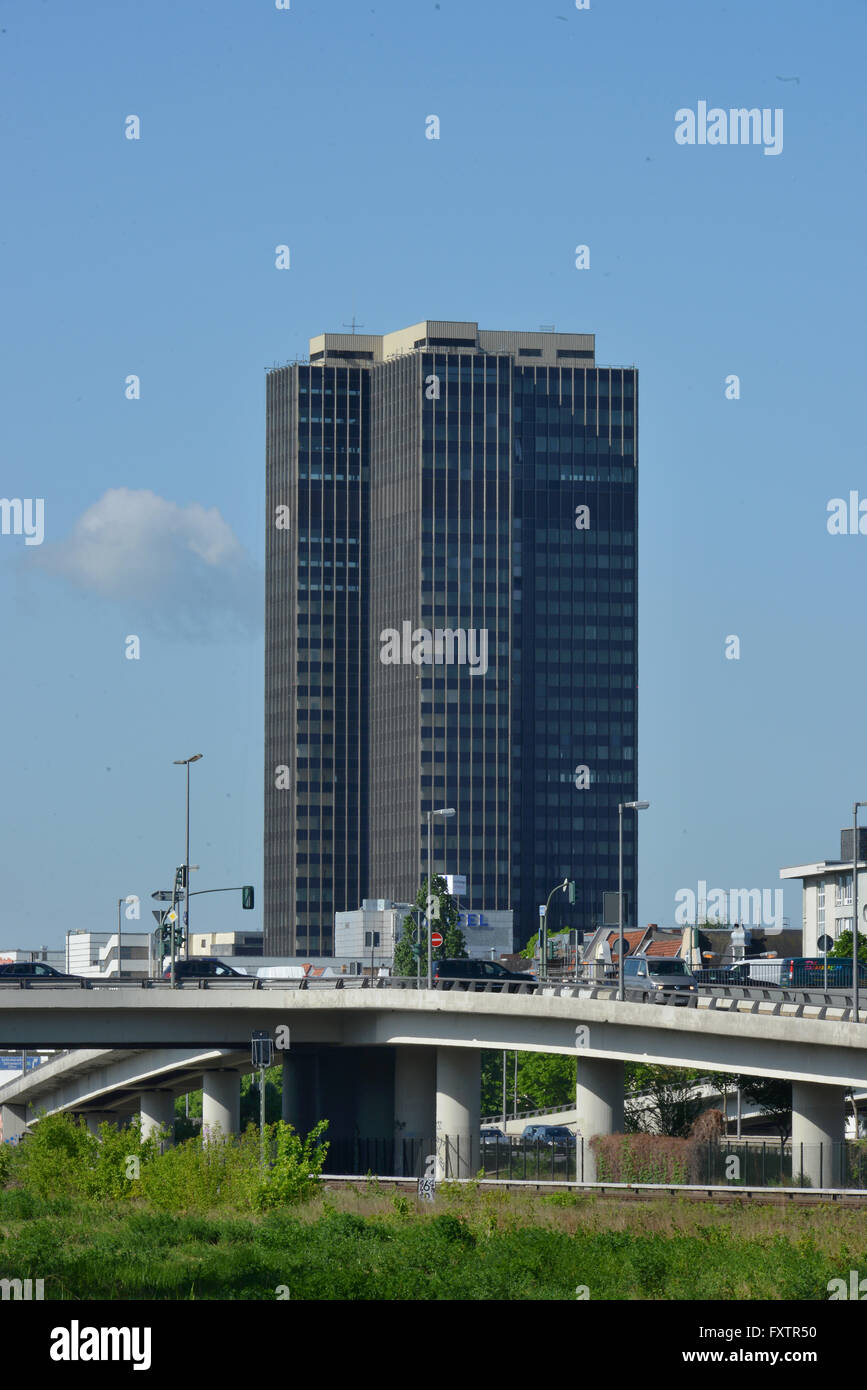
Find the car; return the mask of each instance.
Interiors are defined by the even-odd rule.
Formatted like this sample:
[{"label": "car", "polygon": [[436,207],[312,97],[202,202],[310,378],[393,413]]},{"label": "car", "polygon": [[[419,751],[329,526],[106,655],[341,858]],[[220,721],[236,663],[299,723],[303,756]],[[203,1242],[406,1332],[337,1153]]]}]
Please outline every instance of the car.
[{"label": "car", "polygon": [[649,956],[637,955],[624,960],[624,986],[630,990],[643,989],[661,1002],[670,1002],[676,1004],[688,1004],[690,996],[697,993],[698,984],[685,962],[679,958],[667,956]]},{"label": "car", "polygon": [[522,1143],[534,1143],[549,1146],[576,1145],[576,1136],[567,1126],[527,1125],[521,1134]]},{"label": "car", "polygon": [[44,962],[38,961],[17,961],[0,963],[0,981],[10,978],[26,981],[52,981],[81,984],[88,983],[83,977],[67,974]]},{"label": "car", "polygon": [[483,1127],[480,1132],[480,1139],[483,1145],[488,1144],[493,1145],[510,1147],[511,1143],[510,1139],[501,1129],[493,1127]]},{"label": "car", "polygon": [[458,988],[480,990],[488,986],[497,991],[515,992],[520,985],[529,986],[532,991],[538,989],[538,981],[529,974],[511,971],[496,961],[453,958],[432,961],[432,978],[434,982],[441,982],[444,988]]},{"label": "car", "polygon": [[[175,977],[176,981],[187,979],[232,978],[245,979],[249,977],[217,958],[203,957],[198,957],[188,960],[175,960]],[[163,970],[163,980],[171,980],[171,964]]]},{"label": "car", "polygon": [[720,966],[696,969],[692,971],[693,977],[699,985],[724,985],[732,983],[730,966]]},{"label": "car", "polygon": [[[723,982],[732,985],[741,985],[752,988],[759,987],[778,987],[780,983],[780,962],[773,964],[769,961],[751,960],[744,960],[729,967],[727,973],[728,978]],[[761,970],[760,966],[770,966],[770,969]]]}]

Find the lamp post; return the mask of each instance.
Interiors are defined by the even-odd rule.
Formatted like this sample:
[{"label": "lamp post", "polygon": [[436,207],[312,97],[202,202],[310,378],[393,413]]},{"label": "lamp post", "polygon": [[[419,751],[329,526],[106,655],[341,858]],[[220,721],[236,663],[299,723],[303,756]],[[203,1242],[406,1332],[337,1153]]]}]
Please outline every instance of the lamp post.
[{"label": "lamp post", "polygon": [[619,881],[618,904],[619,930],[618,957],[618,1001],[624,1001],[624,939],[623,932],[624,928],[623,915],[623,824],[622,817],[624,809],[629,809],[637,811],[647,809],[651,803],[647,801],[634,801],[625,803],[620,803],[618,807],[619,819]]},{"label": "lamp post", "polygon": [[567,890],[569,882],[567,877],[562,883],[555,886],[548,896],[542,916],[541,971],[542,980],[547,981],[547,952],[548,936],[547,921],[551,900],[555,892]]},{"label": "lamp post", "polygon": [[184,923],[186,931],[184,940],[185,948],[185,959],[189,960],[189,888],[190,858],[190,764],[201,759],[204,755],[196,754],[185,760],[174,760],[174,765],[184,765],[186,769],[186,826],[185,849],[185,894]]},{"label": "lamp post", "polygon": [[427,835],[428,841],[427,864],[427,978],[427,988],[432,989],[432,882],[433,878],[432,863],[432,817],[436,815],[446,818],[456,815],[454,807],[427,811]]},{"label": "lamp post", "polygon": [[860,1022],[858,939],[858,889],[857,876],[858,858],[857,835],[857,819],[859,807],[864,806],[867,802],[856,801],[853,806],[853,941],[852,945],[853,959],[853,1001],[854,1021]]},{"label": "lamp post", "polygon": [[117,903],[118,909],[118,930],[117,934],[118,944],[118,978],[122,978],[122,925],[121,910],[126,900],[125,898],[120,898]]}]

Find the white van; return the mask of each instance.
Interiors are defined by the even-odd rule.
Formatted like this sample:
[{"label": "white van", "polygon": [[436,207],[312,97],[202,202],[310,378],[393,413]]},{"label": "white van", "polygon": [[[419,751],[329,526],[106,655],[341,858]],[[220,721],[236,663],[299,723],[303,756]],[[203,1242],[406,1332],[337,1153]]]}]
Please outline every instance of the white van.
[{"label": "white van", "polygon": [[685,962],[677,958],[638,955],[624,959],[624,988],[634,990],[642,987],[658,999],[677,1004],[687,1004],[690,996],[698,992],[698,985]]}]

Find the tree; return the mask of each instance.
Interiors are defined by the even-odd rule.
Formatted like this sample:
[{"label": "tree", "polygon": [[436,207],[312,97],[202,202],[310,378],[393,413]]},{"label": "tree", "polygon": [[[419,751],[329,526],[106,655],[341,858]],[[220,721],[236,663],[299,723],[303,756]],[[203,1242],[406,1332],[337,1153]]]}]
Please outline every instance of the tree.
[{"label": "tree", "polygon": [[625,1070],[626,1091],[625,1128],[631,1132],[647,1132],[676,1137],[686,1137],[704,1106],[703,1099],[690,1094],[701,1076],[697,1070],[640,1063],[627,1063]]},{"label": "tree", "polygon": [[[433,949],[432,960],[455,959],[468,959],[468,953],[464,936],[459,924],[460,911],[455,900],[448,891],[445,879],[437,875],[432,878],[432,928],[443,935],[443,945]],[[427,975],[427,937],[426,920],[421,923],[418,959],[413,953],[414,937],[417,931],[417,923],[408,915],[404,920],[402,935],[395,948],[392,972],[397,976]],[[416,907],[426,913],[428,902],[428,881],[424,880],[416,899]]]},{"label": "tree", "polygon": [[[828,954],[828,958],[847,959],[852,961],[853,933],[847,930],[842,932],[836,941],[833,948]],[[867,940],[859,929],[859,937],[858,958],[860,963],[867,965]]]},{"label": "tree", "polygon": [[792,1083],[774,1078],[766,1078],[741,1075],[738,1079],[742,1093],[754,1101],[779,1135],[782,1150],[791,1130]]},{"label": "tree", "polygon": [[[260,1118],[259,1073],[258,1068],[255,1073],[242,1076],[241,1081],[240,1110],[240,1131],[244,1131],[249,1123],[259,1126]],[[282,1087],[283,1071],[282,1062],[265,1070],[266,1125],[281,1119],[282,1109]]]},{"label": "tree", "polygon": [[[576,1096],[576,1057],[560,1054],[518,1052],[517,1111],[552,1109],[575,1103]],[[499,1050],[482,1050],[481,1105],[483,1115],[501,1114],[502,1106],[503,1052]],[[510,1114],[514,1108],[514,1052],[506,1052],[506,1084],[507,1110]]]}]

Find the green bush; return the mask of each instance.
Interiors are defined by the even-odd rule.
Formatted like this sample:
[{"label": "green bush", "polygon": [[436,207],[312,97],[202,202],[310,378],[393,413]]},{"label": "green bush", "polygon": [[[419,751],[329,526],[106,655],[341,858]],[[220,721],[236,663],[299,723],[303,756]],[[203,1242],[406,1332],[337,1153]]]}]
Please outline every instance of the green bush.
[{"label": "green bush", "polygon": [[44,1198],[66,1195],[84,1195],[87,1175],[94,1162],[97,1140],[89,1132],[83,1120],[76,1121],[72,1116],[62,1113],[42,1117],[28,1136],[14,1150],[10,1174],[31,1194]]},{"label": "green bush", "polygon": [[28,1136],[12,1153],[11,1161],[7,1161],[7,1180],[16,1179],[31,1195],[56,1201],[77,1197],[126,1199],[135,1195],[138,1189],[137,1172],[158,1153],[159,1141],[155,1135],[142,1142],[139,1118],[122,1128],[106,1123],[99,1126],[99,1137],[90,1133],[84,1121],[65,1113],[42,1117]]},{"label": "green bush", "polygon": [[259,1135],[252,1125],[235,1141],[222,1138],[216,1130],[206,1139],[199,1135],[151,1157],[141,1168],[140,1193],[156,1211],[205,1213],[220,1207],[249,1208],[254,1205],[255,1194],[260,1181],[259,1164]]},{"label": "green bush", "polygon": [[261,1211],[269,1210],[276,1206],[299,1203],[310,1199],[319,1188],[319,1179],[329,1146],[322,1138],[328,1124],[327,1120],[320,1120],[302,1141],[292,1126],[282,1121],[266,1128],[269,1147],[273,1146],[274,1157],[269,1168],[260,1180],[254,1196],[254,1205]]}]

